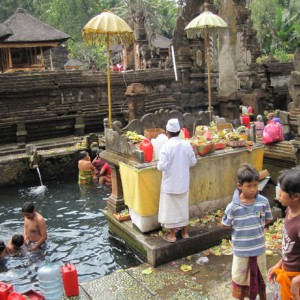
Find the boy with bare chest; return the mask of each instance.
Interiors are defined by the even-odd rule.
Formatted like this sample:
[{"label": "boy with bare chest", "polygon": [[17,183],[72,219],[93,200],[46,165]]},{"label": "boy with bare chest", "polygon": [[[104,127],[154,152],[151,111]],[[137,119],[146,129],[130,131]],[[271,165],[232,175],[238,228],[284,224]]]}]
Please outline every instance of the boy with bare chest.
[{"label": "boy with bare chest", "polygon": [[39,248],[44,246],[46,244],[44,244],[47,239],[47,235],[46,224],[45,220],[43,216],[37,212],[35,210],[34,204],[30,202],[25,202],[22,208],[22,210],[24,217],[24,240],[25,244],[29,247],[29,251],[33,251]]}]

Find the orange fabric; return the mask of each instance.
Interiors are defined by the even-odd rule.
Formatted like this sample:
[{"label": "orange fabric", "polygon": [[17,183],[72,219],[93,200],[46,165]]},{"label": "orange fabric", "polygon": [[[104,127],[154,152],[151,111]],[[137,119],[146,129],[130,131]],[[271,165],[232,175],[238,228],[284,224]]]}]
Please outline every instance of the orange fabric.
[{"label": "orange fabric", "polygon": [[291,277],[296,277],[294,276],[300,275],[300,272],[288,272],[284,270],[283,266],[282,264],[282,268],[278,268],[274,270],[275,274],[277,275],[276,280],[280,285],[280,289],[281,297],[282,300],[293,300],[295,299],[291,293],[290,289],[291,287]]}]

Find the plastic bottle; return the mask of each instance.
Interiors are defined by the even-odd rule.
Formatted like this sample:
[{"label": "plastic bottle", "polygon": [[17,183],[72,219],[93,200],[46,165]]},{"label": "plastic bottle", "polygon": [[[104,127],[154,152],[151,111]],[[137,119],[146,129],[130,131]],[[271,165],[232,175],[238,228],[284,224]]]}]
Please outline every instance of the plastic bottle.
[{"label": "plastic bottle", "polygon": [[8,295],[13,291],[13,285],[10,285],[3,282],[0,282],[0,300],[7,300]]},{"label": "plastic bottle", "polygon": [[141,143],[140,147],[141,148],[139,149],[144,151],[144,156],[145,162],[151,162],[153,158],[153,146],[149,140],[148,139],[144,139]]},{"label": "plastic bottle", "polygon": [[62,276],[63,280],[63,284],[66,296],[69,297],[74,296],[78,296],[79,294],[79,290],[78,277],[76,268],[74,264],[66,263],[66,265],[61,267]]},{"label": "plastic bottle", "polygon": [[252,114],[253,112],[253,108],[250,104],[250,106],[248,106],[248,114]]},{"label": "plastic bottle", "polygon": [[60,300],[63,295],[63,289],[61,271],[59,265],[50,262],[50,258],[46,256],[46,261],[45,265],[39,268],[37,273],[40,285],[41,292],[45,297],[46,300]]},{"label": "plastic bottle", "polygon": [[242,113],[243,115],[248,114],[248,108],[245,106],[243,106],[242,109]]},{"label": "plastic bottle", "polygon": [[153,144],[154,150],[154,160],[158,160],[159,158],[159,153],[163,145],[168,141],[168,137],[164,134],[159,134],[157,138],[156,139],[152,139],[151,142]]}]

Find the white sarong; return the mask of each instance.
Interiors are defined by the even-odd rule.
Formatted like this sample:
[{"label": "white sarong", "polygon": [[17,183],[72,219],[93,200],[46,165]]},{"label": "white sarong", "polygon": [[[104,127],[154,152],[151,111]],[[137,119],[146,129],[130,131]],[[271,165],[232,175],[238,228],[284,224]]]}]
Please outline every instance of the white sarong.
[{"label": "white sarong", "polygon": [[[236,283],[240,285],[244,285],[249,286],[250,284],[250,276],[249,261],[249,257],[238,257],[234,255],[233,254],[232,271],[232,280]],[[267,280],[266,276],[267,272],[266,265],[267,267],[266,260],[266,254],[264,253],[258,256],[257,257],[257,264],[259,268],[265,282],[268,282],[265,280]]]},{"label": "white sarong", "polygon": [[189,222],[189,191],[181,194],[176,194],[160,193],[159,211],[158,216],[158,221],[163,227],[168,228],[174,228],[187,226]]}]

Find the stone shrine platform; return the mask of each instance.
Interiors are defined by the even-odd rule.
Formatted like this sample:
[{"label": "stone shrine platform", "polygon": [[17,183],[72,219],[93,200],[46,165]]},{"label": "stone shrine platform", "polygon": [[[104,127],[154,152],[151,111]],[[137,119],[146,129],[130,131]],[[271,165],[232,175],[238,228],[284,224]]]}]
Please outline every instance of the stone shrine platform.
[{"label": "stone shrine platform", "polygon": [[[164,240],[159,234],[159,230],[147,233],[142,233],[130,220],[121,222],[117,221],[109,210],[103,210],[108,222],[110,233],[118,239],[124,242],[128,248],[139,256],[144,261],[155,267],[162,265],[181,258],[186,257],[210,248],[221,243],[222,239],[230,239],[230,231],[223,228],[219,225],[212,225],[208,224],[204,226],[189,227],[190,239],[182,239],[179,232],[177,232],[177,242],[171,243]],[[272,212],[274,220],[281,217],[281,211],[279,208],[273,207]]]}]

